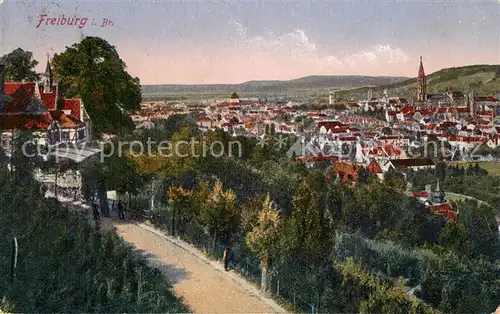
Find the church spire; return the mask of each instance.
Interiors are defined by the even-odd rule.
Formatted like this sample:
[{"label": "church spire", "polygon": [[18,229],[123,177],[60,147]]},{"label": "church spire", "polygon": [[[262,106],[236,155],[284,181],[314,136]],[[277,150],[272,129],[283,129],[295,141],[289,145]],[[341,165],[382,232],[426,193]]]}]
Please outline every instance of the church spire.
[{"label": "church spire", "polygon": [[425,101],[427,96],[426,95],[426,78],[422,60],[422,57],[420,57],[420,63],[417,80],[417,97],[418,101]]},{"label": "church spire", "polygon": [[44,93],[50,93],[52,92],[53,84],[53,75],[50,63],[50,57],[48,53],[47,56],[47,60],[46,67],[44,75],[44,82],[43,80],[44,88]]},{"label": "church spire", "polygon": [[425,73],[422,60],[422,56],[420,56],[420,64],[418,73],[418,77],[420,78],[425,77]]}]

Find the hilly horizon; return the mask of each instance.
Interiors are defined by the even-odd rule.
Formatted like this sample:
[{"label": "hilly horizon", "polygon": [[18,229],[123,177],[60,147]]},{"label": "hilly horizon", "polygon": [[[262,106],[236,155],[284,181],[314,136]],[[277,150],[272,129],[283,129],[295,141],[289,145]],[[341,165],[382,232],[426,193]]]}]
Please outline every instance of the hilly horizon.
[{"label": "hilly horizon", "polygon": [[284,92],[302,89],[323,88],[338,89],[353,88],[367,86],[376,86],[401,82],[410,78],[408,77],[376,76],[350,75],[311,75],[309,76],[288,80],[254,80],[236,84],[170,84],[142,85],[142,89],[143,95],[158,94],[174,94],[205,93],[212,94],[237,92],[238,93],[275,92]]},{"label": "hilly horizon", "polygon": [[[491,65],[484,64],[480,65],[473,65],[458,67],[446,68],[426,75],[427,87],[427,93],[437,93],[446,91],[447,87],[451,87],[455,91],[460,91],[464,92],[473,90],[479,95],[494,95],[500,92],[500,65]],[[384,90],[387,89],[389,96],[415,97],[417,89],[416,77],[406,80],[390,84],[383,84],[374,88],[372,87],[363,87],[340,91],[338,96],[346,100],[357,99],[367,95],[367,92],[371,89],[375,96],[381,96]]]},{"label": "hilly horizon", "polygon": [[[375,96],[381,96],[384,89],[388,90],[389,96],[413,97],[416,93],[416,77],[369,76],[357,75],[312,75],[289,80],[255,80],[237,84],[196,84],[192,85],[174,84],[146,85],[141,86],[144,99],[168,97],[170,95],[186,95],[193,94],[217,96],[228,94],[234,92],[247,97],[251,96],[268,95],[274,93],[286,93],[290,95],[303,95],[314,98],[327,96],[331,90],[336,90],[340,99],[347,100],[363,99],[367,94],[368,90],[372,90]],[[444,92],[449,85],[455,90],[474,90],[481,94],[494,94],[500,92],[500,65],[472,65],[442,69],[426,75],[427,79],[427,93]]]}]

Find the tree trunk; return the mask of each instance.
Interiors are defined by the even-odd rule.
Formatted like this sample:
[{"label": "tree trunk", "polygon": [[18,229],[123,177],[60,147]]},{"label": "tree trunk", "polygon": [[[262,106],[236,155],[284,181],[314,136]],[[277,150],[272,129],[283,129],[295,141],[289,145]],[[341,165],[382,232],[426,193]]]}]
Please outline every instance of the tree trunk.
[{"label": "tree trunk", "polygon": [[171,232],[172,236],[175,236],[175,221],[176,207],[174,206],[172,206],[172,211],[171,228]]},{"label": "tree trunk", "polygon": [[217,235],[217,231],[215,231],[213,235],[212,251],[214,255],[215,257],[216,255],[216,245]]},{"label": "tree trunk", "polygon": [[265,252],[261,259],[261,292],[263,293],[267,293],[268,289],[268,269],[269,265],[268,254],[269,253]]}]

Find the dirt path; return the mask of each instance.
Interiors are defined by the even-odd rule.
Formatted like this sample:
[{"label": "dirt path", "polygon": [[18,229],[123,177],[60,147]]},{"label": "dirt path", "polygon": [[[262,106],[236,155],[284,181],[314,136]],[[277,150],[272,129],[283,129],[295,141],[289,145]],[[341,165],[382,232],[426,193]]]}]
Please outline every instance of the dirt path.
[{"label": "dirt path", "polygon": [[[140,223],[106,218],[101,220],[101,226],[106,229],[113,229],[127,242],[135,246],[156,267],[161,270],[173,285],[175,294],[183,298],[183,302],[195,313],[287,313],[284,309],[271,299],[263,296],[256,287],[232,271],[228,272],[224,271],[221,264],[208,258],[198,250],[185,242],[166,235],[148,225]],[[89,205],[75,201],[59,196],[59,200],[72,210],[85,212],[91,221]],[[47,197],[54,196],[48,192]]]},{"label": "dirt path", "polygon": [[120,236],[126,241],[132,244],[139,250],[146,254],[149,259],[166,274],[167,278],[173,283],[175,293],[184,298],[184,302],[196,313],[267,313],[286,312],[273,301],[262,297],[256,288],[232,272],[225,272],[220,264],[210,260],[184,242],[163,235],[149,226],[142,224],[123,222],[113,220],[111,222]]}]

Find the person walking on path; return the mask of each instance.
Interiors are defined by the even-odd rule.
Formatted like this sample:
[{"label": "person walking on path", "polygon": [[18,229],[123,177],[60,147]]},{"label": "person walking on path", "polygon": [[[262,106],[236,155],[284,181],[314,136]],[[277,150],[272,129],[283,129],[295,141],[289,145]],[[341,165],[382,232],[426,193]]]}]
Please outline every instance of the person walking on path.
[{"label": "person walking on path", "polygon": [[118,209],[119,219],[125,220],[124,209],[123,210],[123,205],[121,201],[119,201],[117,207]]},{"label": "person walking on path", "polygon": [[230,250],[228,247],[224,252],[223,258],[223,262],[225,271],[228,271],[229,269],[229,258]]}]

